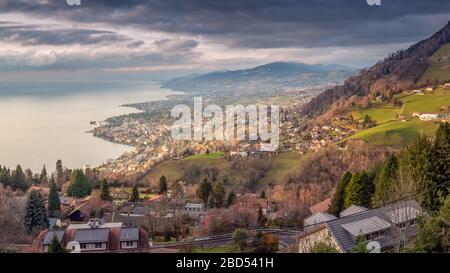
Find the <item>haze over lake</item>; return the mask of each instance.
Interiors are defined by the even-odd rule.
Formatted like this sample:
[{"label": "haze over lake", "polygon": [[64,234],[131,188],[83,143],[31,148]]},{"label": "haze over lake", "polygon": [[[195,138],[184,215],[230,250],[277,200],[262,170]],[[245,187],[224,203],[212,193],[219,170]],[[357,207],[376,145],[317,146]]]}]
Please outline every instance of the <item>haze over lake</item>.
[{"label": "haze over lake", "polygon": [[2,127],[0,135],[0,164],[13,168],[20,163],[23,169],[30,168],[35,172],[40,171],[45,163],[47,170],[54,170],[57,159],[61,159],[64,166],[71,168],[81,168],[86,164],[97,166],[108,159],[119,157],[122,153],[132,150],[133,147],[112,143],[95,137],[85,132],[93,128],[89,121],[102,121],[109,117],[137,111],[137,109],[119,106],[123,104],[164,99],[168,95],[176,93],[169,90],[160,88],[158,82],[132,81],[40,81],[36,82],[0,82],[0,123]]}]

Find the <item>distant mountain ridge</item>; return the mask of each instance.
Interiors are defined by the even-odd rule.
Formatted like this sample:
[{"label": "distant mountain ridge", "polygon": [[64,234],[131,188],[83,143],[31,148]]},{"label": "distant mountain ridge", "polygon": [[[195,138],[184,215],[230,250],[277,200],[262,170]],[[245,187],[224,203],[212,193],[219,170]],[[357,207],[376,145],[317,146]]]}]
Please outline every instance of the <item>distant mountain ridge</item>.
[{"label": "distant mountain ridge", "polygon": [[188,92],[218,92],[241,91],[255,92],[263,90],[278,88],[297,88],[330,84],[336,84],[343,81],[348,77],[353,74],[355,70],[345,66],[333,64],[324,65],[320,64],[309,65],[304,63],[284,62],[275,62],[248,69],[229,71],[214,72],[203,74],[196,74],[175,78],[163,84],[163,87]]},{"label": "distant mountain ridge", "polygon": [[[441,46],[450,42],[450,20],[448,24],[429,38],[413,45],[405,50],[392,54],[384,60],[379,62],[370,68],[362,71],[356,76],[352,77],[345,81],[343,85],[334,87],[324,92],[309,102],[303,109],[303,113],[311,117],[315,117],[322,115],[323,119],[330,119],[334,114],[339,112],[339,107],[344,107],[345,103],[351,96],[361,97],[361,98],[370,94],[379,94],[386,95],[399,92],[419,86],[418,81],[430,65],[429,59]],[[450,74],[447,80],[450,80]]]}]

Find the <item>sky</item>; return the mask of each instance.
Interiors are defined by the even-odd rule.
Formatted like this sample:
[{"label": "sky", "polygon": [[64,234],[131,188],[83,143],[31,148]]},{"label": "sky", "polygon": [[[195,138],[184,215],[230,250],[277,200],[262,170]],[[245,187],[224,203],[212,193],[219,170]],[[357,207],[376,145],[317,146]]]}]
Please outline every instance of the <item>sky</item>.
[{"label": "sky", "polygon": [[450,0],[381,0],[381,6],[370,6],[363,0],[207,0],[200,1],[186,0],[126,0],[81,0],[81,6],[69,6],[65,0],[0,0],[0,79],[12,79],[82,77],[109,77],[114,74],[132,78],[169,76],[194,72],[246,68],[275,61],[291,61],[309,63],[340,64],[356,67],[368,67],[392,52],[402,49],[430,36],[450,21]]}]

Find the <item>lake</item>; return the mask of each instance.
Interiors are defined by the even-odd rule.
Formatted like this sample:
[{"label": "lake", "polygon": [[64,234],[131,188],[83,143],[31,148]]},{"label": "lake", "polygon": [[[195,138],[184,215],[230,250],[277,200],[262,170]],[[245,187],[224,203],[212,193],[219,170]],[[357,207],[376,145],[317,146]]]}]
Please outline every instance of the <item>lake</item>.
[{"label": "lake", "polygon": [[135,81],[37,81],[35,82],[0,82],[0,164],[12,168],[20,163],[23,169],[29,168],[36,172],[40,172],[45,163],[48,171],[53,171],[57,160],[61,159],[64,166],[71,168],[81,168],[85,165],[97,166],[111,158],[116,158],[126,151],[131,151],[133,147],[113,143],[97,138],[85,132],[93,128],[89,121],[102,121],[109,117],[138,111],[133,108],[121,107],[122,104],[165,99],[167,95],[176,94],[170,90],[161,88],[158,82]]}]

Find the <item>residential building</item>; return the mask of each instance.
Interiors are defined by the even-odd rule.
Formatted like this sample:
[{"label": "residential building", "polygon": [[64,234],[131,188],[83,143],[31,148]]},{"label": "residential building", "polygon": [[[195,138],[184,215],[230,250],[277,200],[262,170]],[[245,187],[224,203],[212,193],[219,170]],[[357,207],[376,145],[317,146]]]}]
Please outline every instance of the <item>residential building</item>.
[{"label": "residential building", "polygon": [[138,226],[124,226],[122,222],[105,223],[99,219],[91,219],[88,223],[78,224],[71,224],[66,230],[47,230],[41,233],[36,239],[36,243],[42,246],[44,252],[48,252],[50,246],[55,236],[69,251],[84,252],[138,252],[145,251],[149,248],[148,233]]},{"label": "residential building", "polygon": [[203,204],[199,203],[186,203],[185,208],[186,211],[191,212],[201,212],[205,209],[204,208]]},{"label": "residential building", "polygon": [[404,241],[415,236],[417,231],[416,220],[417,216],[422,212],[421,207],[413,200],[405,200],[381,208],[370,210],[355,206],[348,210],[341,213],[342,217],[334,219],[319,218],[316,222],[323,222],[313,226],[313,228],[307,229],[299,236],[298,240],[299,252],[308,252],[310,248],[319,242],[325,241],[335,247],[340,252],[351,252],[354,248],[356,244],[356,240],[358,236],[364,236],[367,241],[374,241],[380,244],[381,250],[393,248],[408,243]]},{"label": "residential building", "polygon": [[424,121],[428,121],[437,119],[438,118],[438,114],[430,113],[424,113],[419,116],[420,120]]},{"label": "residential building", "polygon": [[325,212],[327,211],[329,207],[331,202],[331,198],[328,198],[320,202],[309,208],[311,214],[317,214],[315,213]]}]

